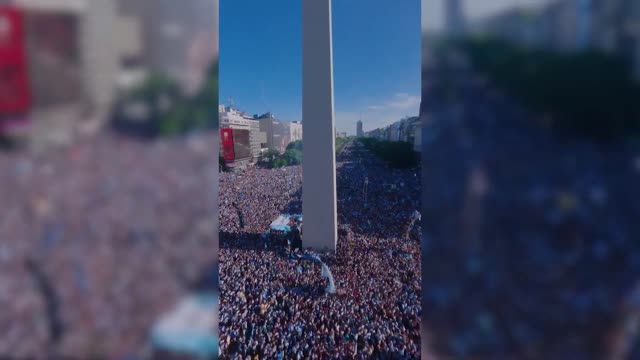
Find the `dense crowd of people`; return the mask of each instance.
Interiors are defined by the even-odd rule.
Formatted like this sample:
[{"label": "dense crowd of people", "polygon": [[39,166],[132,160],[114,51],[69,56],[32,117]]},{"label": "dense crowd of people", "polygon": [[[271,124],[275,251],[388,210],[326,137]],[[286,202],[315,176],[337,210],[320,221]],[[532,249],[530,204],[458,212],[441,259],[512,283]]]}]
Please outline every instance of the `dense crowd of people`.
[{"label": "dense crowd of people", "polygon": [[[219,226],[220,232],[229,241],[233,240],[235,244],[244,243],[250,239],[257,239],[263,232],[267,231],[270,223],[280,214],[284,212],[295,214],[301,214],[300,187],[302,180],[301,166],[272,169],[252,168],[242,172],[229,172],[220,174],[219,197]],[[226,241],[221,238],[221,248]]]},{"label": "dense crowd of people", "polygon": [[428,267],[424,291],[428,332],[433,336],[431,347],[438,353],[455,358],[471,357],[493,359],[610,359],[637,358],[640,352],[632,354],[629,345],[638,344],[636,322],[640,315],[635,289],[640,281],[639,207],[640,148],[626,143],[597,145],[580,138],[560,138],[546,126],[548,118],[533,116],[508,95],[492,86],[490,80],[474,73],[468,63],[457,61],[431,68],[428,96],[423,102],[425,116],[423,201],[425,207],[424,250]]},{"label": "dense crowd of people", "polygon": [[212,135],[202,134],[180,139],[140,142],[102,132],[65,149],[59,149],[37,157],[26,150],[0,151],[0,195],[2,209],[0,219],[0,358],[42,358],[53,353],[66,358],[85,359],[96,356],[112,359],[142,359],[148,348],[148,336],[153,323],[189,292],[192,283],[217,260],[215,188],[218,176],[215,156],[210,156],[216,148]]},{"label": "dense crowd of people", "polygon": [[[321,277],[321,266],[316,262],[291,259],[280,250],[276,242],[263,242],[263,234],[269,230],[269,224],[282,213],[299,214],[301,210],[302,169],[299,165],[276,169],[252,168],[240,173],[221,174],[220,189],[220,340],[221,358],[236,359],[254,358],[269,359],[420,358],[420,224],[410,227],[412,216],[420,206],[420,186],[419,169],[399,171],[390,169],[355,142],[345,146],[337,160],[337,178],[339,229],[337,252],[318,254],[331,269],[337,290],[335,294],[326,293],[327,280]],[[304,245],[304,224],[301,237]]]}]

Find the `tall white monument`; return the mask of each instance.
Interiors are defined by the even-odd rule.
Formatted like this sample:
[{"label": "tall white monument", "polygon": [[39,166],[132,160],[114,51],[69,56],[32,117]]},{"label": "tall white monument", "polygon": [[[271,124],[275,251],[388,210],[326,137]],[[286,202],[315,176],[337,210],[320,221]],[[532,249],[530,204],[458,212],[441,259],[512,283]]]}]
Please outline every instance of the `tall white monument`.
[{"label": "tall white monument", "polygon": [[303,241],[305,247],[336,250],[337,241],[337,214],[334,122],[333,81],[332,49],[331,0],[303,0],[303,138],[304,142],[303,163],[303,206],[304,226]]}]

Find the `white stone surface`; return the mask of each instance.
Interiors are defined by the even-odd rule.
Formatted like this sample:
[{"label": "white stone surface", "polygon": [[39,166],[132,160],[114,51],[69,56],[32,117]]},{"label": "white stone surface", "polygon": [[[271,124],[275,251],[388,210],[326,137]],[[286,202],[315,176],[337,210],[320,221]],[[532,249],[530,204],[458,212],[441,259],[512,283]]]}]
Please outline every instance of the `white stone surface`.
[{"label": "white stone surface", "polygon": [[337,241],[337,217],[334,118],[331,14],[331,0],[303,0],[303,137],[304,141],[303,164],[303,214],[305,221],[305,230],[303,236],[303,246],[318,249],[336,249]]}]

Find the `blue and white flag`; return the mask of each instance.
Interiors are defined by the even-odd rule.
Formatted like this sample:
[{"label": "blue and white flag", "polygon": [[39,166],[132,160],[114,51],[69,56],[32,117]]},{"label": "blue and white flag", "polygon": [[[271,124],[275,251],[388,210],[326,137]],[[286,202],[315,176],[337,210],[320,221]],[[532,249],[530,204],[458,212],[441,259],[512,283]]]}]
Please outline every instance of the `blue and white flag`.
[{"label": "blue and white flag", "polygon": [[336,289],[333,277],[327,265],[323,263],[322,265],[322,269],[321,276],[328,278],[329,282],[329,283],[326,289],[327,292],[333,294],[336,292]]},{"label": "blue and white flag", "polygon": [[314,254],[305,253],[299,258],[306,260],[313,261],[317,262],[322,263],[322,262],[319,256]]},{"label": "blue and white flag", "polygon": [[218,294],[208,293],[204,294],[194,294],[184,299],[176,305],[173,311],[160,318],[154,325],[151,331],[151,342],[155,348],[168,351],[188,354],[201,357],[213,357],[217,358],[218,350],[217,323],[216,325]]},{"label": "blue and white flag", "polygon": [[[322,268],[321,272],[321,276],[329,279],[329,284],[326,289],[327,292],[332,294],[336,292],[336,289],[333,277],[329,268],[321,259],[319,255],[312,253],[306,253],[296,258],[299,260],[304,260],[313,261],[321,264]],[[298,264],[298,271],[302,274],[302,267]]]}]

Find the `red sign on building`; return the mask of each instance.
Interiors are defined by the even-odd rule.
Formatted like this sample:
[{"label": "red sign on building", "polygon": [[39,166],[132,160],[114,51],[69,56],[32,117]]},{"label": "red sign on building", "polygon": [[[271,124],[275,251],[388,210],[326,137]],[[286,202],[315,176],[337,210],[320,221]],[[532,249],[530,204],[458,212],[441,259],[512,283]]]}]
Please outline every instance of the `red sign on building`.
[{"label": "red sign on building", "polygon": [[223,153],[223,157],[225,161],[234,161],[235,159],[234,143],[233,138],[233,134],[232,129],[225,128],[220,129],[222,149]]},{"label": "red sign on building", "polygon": [[0,115],[23,113],[29,110],[30,104],[30,97],[27,62],[25,51],[25,43],[24,20],[23,14],[17,9],[7,6],[0,6]]}]

